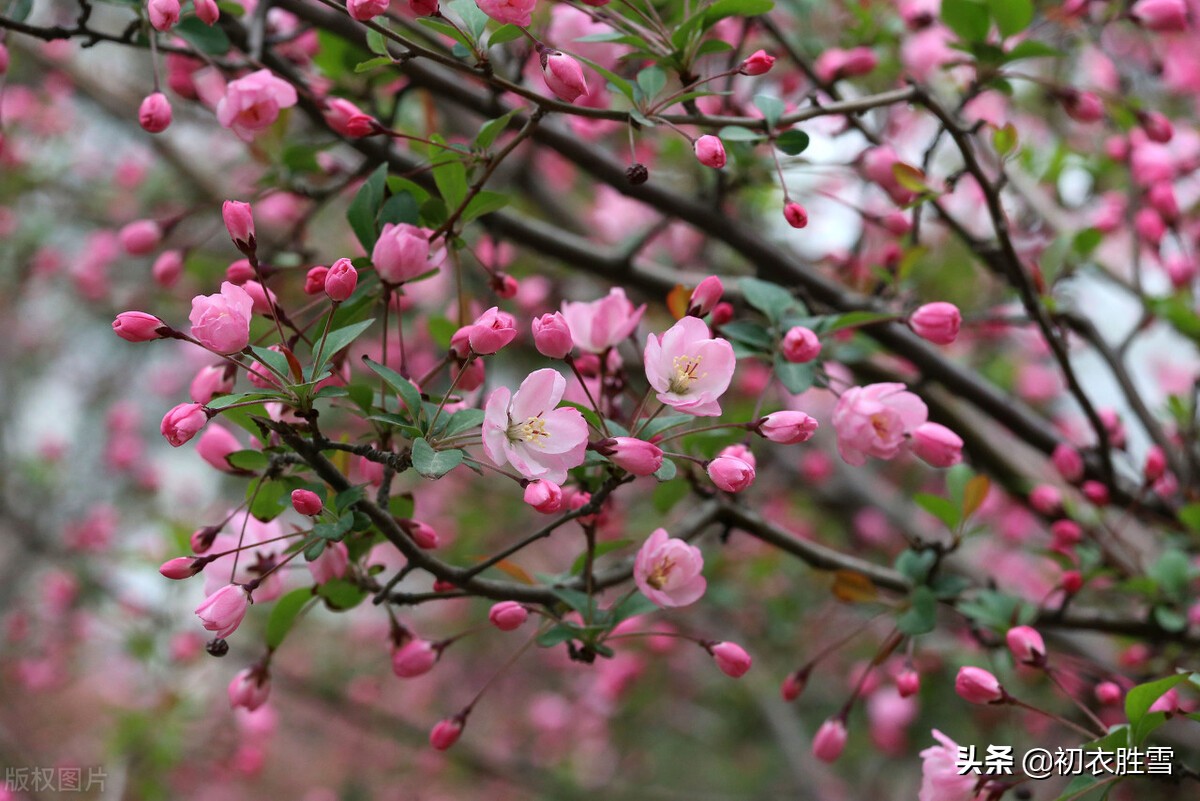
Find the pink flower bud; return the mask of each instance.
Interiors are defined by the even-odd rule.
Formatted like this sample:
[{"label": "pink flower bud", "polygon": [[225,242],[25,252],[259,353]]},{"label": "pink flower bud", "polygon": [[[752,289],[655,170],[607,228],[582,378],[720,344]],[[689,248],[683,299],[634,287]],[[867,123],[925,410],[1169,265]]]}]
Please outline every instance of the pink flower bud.
[{"label": "pink flower bud", "polygon": [[1040,513],[1047,516],[1054,516],[1060,513],[1062,506],[1062,496],[1060,491],[1052,485],[1043,484],[1035,486],[1029,495],[1028,499],[1031,506]]},{"label": "pink flower bud", "polygon": [[1053,549],[1063,553],[1068,553],[1083,540],[1083,531],[1079,524],[1069,519],[1060,519],[1051,524],[1051,532],[1053,539],[1052,545]]},{"label": "pink flower bud", "polygon": [[793,363],[804,363],[814,360],[821,353],[822,345],[817,334],[810,329],[802,326],[794,326],[788,330],[783,339],[781,345],[782,354],[787,361]]},{"label": "pink flower bud", "polygon": [[1144,477],[1147,482],[1154,482],[1161,478],[1165,474],[1167,465],[1165,453],[1162,448],[1157,445],[1153,445],[1148,449],[1145,461],[1144,470]]},{"label": "pink flower bud", "polygon": [[361,138],[375,133],[378,127],[374,119],[349,101],[341,98],[331,98],[326,100],[325,120],[333,130],[342,135],[352,138]]},{"label": "pink flower bud", "polygon": [[185,403],[173,407],[163,418],[160,427],[160,432],[172,446],[178,447],[192,439],[204,427],[208,420],[208,415],[200,403]]},{"label": "pink flower bud", "polygon": [[139,125],[146,131],[150,133],[159,133],[167,129],[172,121],[172,110],[168,99],[162,92],[154,92],[144,98],[139,107],[138,117]]},{"label": "pink flower bud", "polygon": [[476,319],[468,331],[468,340],[472,351],[480,355],[493,355],[513,341],[516,335],[515,318],[510,314],[492,306]]},{"label": "pink flower bud", "polygon": [[1075,483],[1082,479],[1085,467],[1082,457],[1077,449],[1064,442],[1057,445],[1052,453],[1051,460],[1062,478],[1068,482]]},{"label": "pink flower bud", "polygon": [[723,142],[715,135],[704,135],[695,140],[694,151],[699,162],[705,166],[719,169],[726,165],[726,154]]},{"label": "pink flower bud", "polygon": [[731,303],[725,302],[720,302],[714,308],[710,320],[712,327],[718,327],[733,320],[734,314],[734,309]]},{"label": "pink flower bud", "polygon": [[439,0],[409,0],[410,7],[414,14],[421,16],[428,16],[436,14],[439,9]]},{"label": "pink flower bud", "polygon": [[155,282],[165,288],[172,288],[183,273],[184,262],[183,252],[176,250],[168,250],[162,252],[153,263],[151,273]]},{"label": "pink flower bud", "polygon": [[563,493],[559,485],[543,479],[530,482],[524,489],[524,502],[543,514],[551,514],[556,512],[562,507]]},{"label": "pink flower bud", "polygon": [[749,76],[756,76],[768,73],[777,59],[760,49],[745,59],[738,70],[741,74]]},{"label": "pink flower bud", "polygon": [[1159,214],[1166,223],[1173,224],[1179,220],[1180,214],[1180,209],[1173,185],[1167,181],[1161,181],[1152,185],[1147,192],[1146,197],[1147,201]]},{"label": "pink flower bud", "polygon": [[503,631],[512,631],[520,627],[528,619],[528,611],[521,604],[514,601],[503,601],[492,606],[489,612],[489,620],[497,628]]},{"label": "pink flower bud", "polygon": [[755,429],[760,435],[773,442],[788,445],[802,443],[811,439],[819,425],[817,421],[804,412],[794,411],[781,411],[770,414],[763,418]]},{"label": "pink flower bud", "polygon": [[144,255],[154,250],[162,240],[163,232],[157,221],[147,219],[134,221],[126,225],[120,230],[118,237],[124,250],[131,255]]},{"label": "pink flower bud", "polygon": [[463,720],[457,717],[450,719],[442,720],[433,727],[430,736],[430,743],[433,748],[443,751],[448,749],[456,743],[460,736],[463,728]]},{"label": "pink flower bud", "polygon": [[838,718],[830,718],[823,723],[814,737],[812,749],[814,757],[828,764],[834,762],[841,756],[847,742],[848,734],[844,721]]},{"label": "pink flower bud", "polygon": [[695,288],[690,296],[688,314],[692,316],[703,317],[709,313],[721,299],[723,292],[723,284],[717,276],[709,276],[701,281],[699,285]]},{"label": "pink flower bud", "polygon": [[412,639],[402,646],[393,650],[392,657],[392,665],[394,674],[401,678],[414,678],[429,672],[434,666],[440,657],[440,653],[429,640],[419,639]]},{"label": "pink flower bud", "polygon": [[182,580],[197,575],[206,564],[206,560],[189,557],[179,557],[166,561],[159,569],[160,574],[169,579],[176,580]]},{"label": "pink flower bud", "polygon": [[1037,666],[1045,664],[1046,658],[1046,651],[1043,639],[1037,631],[1029,626],[1018,626],[1010,629],[1006,635],[1006,641],[1011,652],[1017,661],[1024,664]]},{"label": "pink flower bud", "polygon": [[663,453],[661,449],[646,441],[631,437],[616,437],[603,440],[599,446],[600,452],[609,458],[613,463],[636,476],[646,476],[654,473],[661,468],[663,461]]},{"label": "pink flower bud", "polygon": [[573,102],[579,97],[588,95],[588,89],[581,66],[575,59],[557,50],[543,49],[540,55],[540,61],[545,82],[554,94],[568,103]]},{"label": "pink flower bud", "polygon": [[10,63],[10,55],[6,46],[2,43],[0,43],[0,75],[5,75],[8,71]]},{"label": "pink flower bud", "polygon": [[796,700],[803,692],[806,687],[808,681],[809,671],[804,669],[789,674],[782,683],[780,690],[782,699],[789,702]]},{"label": "pink flower bud", "polygon": [[317,295],[325,291],[325,283],[330,268],[323,266],[315,266],[310,269],[306,275],[304,289],[305,294],[312,296]]},{"label": "pink flower bud", "polygon": [[1081,92],[1074,90],[1066,90],[1061,96],[1063,107],[1068,116],[1081,123],[1094,123],[1104,118],[1104,105],[1102,100],[1092,92]]},{"label": "pink flower bud", "polygon": [[1115,705],[1120,701],[1123,695],[1120,686],[1113,682],[1109,681],[1105,681],[1096,685],[1095,690],[1095,696],[1098,702],[1105,705]]},{"label": "pink flower bud", "polygon": [[1118,449],[1123,449],[1126,444],[1126,432],[1120,416],[1116,411],[1110,408],[1098,409],[1097,414],[1106,429],[1111,446]]},{"label": "pink flower bud", "polygon": [[241,708],[251,711],[258,709],[267,701],[270,693],[270,682],[267,672],[260,668],[246,668],[236,674],[228,687],[228,692],[231,708]]},{"label": "pink flower bud", "polygon": [[921,306],[910,315],[908,322],[911,329],[919,336],[933,343],[943,345],[951,344],[956,339],[962,322],[960,312],[955,305],[944,302],[935,302]]},{"label": "pink flower bud", "polygon": [[912,224],[908,215],[900,211],[896,211],[883,215],[880,219],[880,225],[889,232],[897,236],[902,236],[910,232],[912,228]]},{"label": "pink flower bud", "polygon": [[117,315],[112,325],[113,331],[124,340],[132,342],[146,342],[162,338],[159,329],[166,327],[165,323],[155,316],[139,311],[127,311]]},{"label": "pink flower bud", "polygon": [[752,660],[749,654],[737,644],[730,642],[719,642],[711,646],[710,651],[719,669],[728,676],[735,678],[740,678],[751,668]]},{"label": "pink flower bud", "polygon": [[749,487],[753,482],[756,476],[755,465],[738,455],[726,454],[727,449],[707,464],[706,470],[710,478],[716,486],[724,491],[734,493],[739,492]]},{"label": "pink flower bud", "polygon": [[920,689],[920,675],[915,670],[909,669],[905,669],[898,674],[895,678],[895,684],[898,692],[901,697],[906,698],[914,695],[918,693]]},{"label": "pink flower bud", "polygon": [[[255,271],[248,259],[242,258],[232,262],[227,266],[225,277],[226,281],[237,286],[241,287],[256,277]],[[318,289],[316,294],[323,290],[323,282],[322,286]]]},{"label": "pink flower bud", "polygon": [[1063,571],[1061,582],[1061,587],[1067,595],[1075,595],[1083,588],[1084,582],[1082,574],[1076,570]]},{"label": "pink flower bud", "polygon": [[241,585],[227,584],[210,595],[196,608],[195,612],[206,630],[215,632],[217,638],[226,638],[236,630],[244,618],[250,602],[249,595]]},{"label": "pink flower bud", "polygon": [[276,303],[276,298],[274,293],[256,280],[248,280],[240,287],[250,296],[252,303],[252,313],[264,316],[271,316],[272,310]]},{"label": "pink flower bud", "polygon": [[784,215],[786,220],[791,227],[798,229],[802,229],[806,227],[808,223],[808,216],[806,210],[801,204],[794,202],[787,202],[784,208]]},{"label": "pink flower bud", "polygon": [[988,704],[1000,701],[1005,697],[1005,693],[996,677],[985,669],[968,666],[961,668],[956,678],[955,687],[957,694],[965,700],[975,704]]},{"label": "pink flower bud", "polygon": [[389,0],[348,0],[347,5],[347,10],[351,17],[359,21],[367,21],[383,14],[387,11],[389,4]]},{"label": "pink flower bud", "polygon": [[404,528],[413,540],[420,548],[428,550],[436,549],[439,545],[440,539],[435,529],[426,523],[414,520],[409,520],[404,522]]},{"label": "pink flower bud", "polygon": [[340,258],[329,269],[326,275],[324,290],[328,297],[335,302],[343,302],[351,296],[356,288],[358,275],[348,258]]},{"label": "pink flower bud", "polygon": [[1134,218],[1134,228],[1139,237],[1156,247],[1160,244],[1167,230],[1166,224],[1159,212],[1152,207],[1143,207],[1136,212]]},{"label": "pink flower bud", "polygon": [[228,200],[223,203],[222,210],[223,220],[230,237],[237,248],[248,255],[256,249],[255,229],[251,205],[245,202]]},{"label": "pink flower bud", "polygon": [[209,26],[213,25],[219,20],[220,12],[216,0],[194,0],[194,5],[196,16],[204,23]]},{"label": "pink flower bud", "polygon": [[300,514],[311,517],[320,514],[323,509],[323,502],[318,494],[309,490],[301,489],[296,489],[291,494],[291,501],[294,509]]},{"label": "pink flower bud", "polygon": [[1139,0],[1130,9],[1129,16],[1134,22],[1148,30],[1159,32],[1179,32],[1188,29],[1188,12],[1185,0]]},{"label": "pink flower bud", "polygon": [[503,299],[510,299],[516,296],[519,292],[520,286],[516,279],[507,273],[498,272],[492,275],[490,286],[497,296]]},{"label": "pink flower bud", "polygon": [[201,369],[194,378],[189,389],[189,394],[192,400],[197,403],[206,404],[217,394],[227,394],[232,392],[234,384],[233,377],[227,374],[225,365],[210,365]]},{"label": "pink flower bud", "polygon": [[237,352],[245,348],[249,341],[249,330],[254,302],[251,296],[243,289],[225,281],[219,294],[193,297],[190,317],[192,335],[205,347],[217,353],[228,354]]},{"label": "pink flower bud", "polygon": [[148,0],[147,6],[148,14],[152,27],[159,31],[167,31],[179,22],[181,8],[179,0]]},{"label": "pink flower bud", "polygon": [[940,468],[952,467],[962,461],[963,440],[956,434],[941,424],[927,422],[917,427],[912,433],[912,447],[915,454],[929,465]]},{"label": "pink flower bud", "polygon": [[196,446],[196,453],[215,469],[227,472],[235,472],[234,468],[229,464],[227,457],[231,454],[243,449],[243,447],[234,434],[222,426],[214,423],[207,428],[197,441]]},{"label": "pink flower bud", "polygon": [[552,314],[545,314],[532,320],[532,330],[535,346],[539,353],[553,359],[562,359],[572,351],[574,345],[572,335],[568,323],[560,311]]},{"label": "pink flower bud", "polygon": [[1170,142],[1174,133],[1171,121],[1162,113],[1154,111],[1138,112],[1138,121],[1139,125],[1151,141],[1162,144]]},{"label": "pink flower bud", "polygon": [[1106,506],[1110,501],[1110,495],[1108,487],[1100,481],[1089,480],[1084,482],[1081,488],[1083,495],[1093,504],[1097,506]]}]

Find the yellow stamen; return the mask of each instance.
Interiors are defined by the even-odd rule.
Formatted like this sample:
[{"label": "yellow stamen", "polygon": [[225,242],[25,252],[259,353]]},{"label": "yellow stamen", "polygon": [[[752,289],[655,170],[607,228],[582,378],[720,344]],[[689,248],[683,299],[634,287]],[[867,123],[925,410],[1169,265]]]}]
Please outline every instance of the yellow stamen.
[{"label": "yellow stamen", "polygon": [[703,357],[696,356],[680,355],[673,358],[674,375],[670,379],[668,388],[669,392],[676,394],[687,394],[692,382],[707,375],[707,371],[699,374],[698,369]]}]

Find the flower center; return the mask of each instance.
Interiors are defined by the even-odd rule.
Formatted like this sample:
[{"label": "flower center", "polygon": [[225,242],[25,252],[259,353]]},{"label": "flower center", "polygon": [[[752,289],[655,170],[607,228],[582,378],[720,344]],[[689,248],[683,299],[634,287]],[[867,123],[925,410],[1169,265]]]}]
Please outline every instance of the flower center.
[{"label": "flower center", "polygon": [[661,590],[665,585],[669,576],[675,565],[674,560],[669,557],[666,557],[657,563],[653,570],[646,578],[646,583],[654,589]]},{"label": "flower center", "polygon": [[697,372],[703,357],[684,355],[680,355],[673,358],[674,375],[670,378],[668,391],[675,394],[687,394],[692,382],[708,374],[704,372]]},{"label": "flower center", "polygon": [[543,440],[549,440],[550,434],[546,428],[546,424],[540,413],[536,416],[527,418],[523,423],[509,425],[507,436],[510,442],[518,442],[531,443],[536,446],[541,447],[545,446]]},{"label": "flower center", "polygon": [[870,417],[872,426],[877,436],[884,438],[889,435],[890,423],[890,419],[888,415],[881,413],[877,413]]}]

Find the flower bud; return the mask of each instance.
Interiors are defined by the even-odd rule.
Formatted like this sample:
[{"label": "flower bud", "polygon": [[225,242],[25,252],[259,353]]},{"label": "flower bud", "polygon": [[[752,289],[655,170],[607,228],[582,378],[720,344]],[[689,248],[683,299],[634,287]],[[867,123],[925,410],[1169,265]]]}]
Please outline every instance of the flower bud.
[{"label": "flower bud", "polygon": [[1069,596],[1077,594],[1084,586],[1084,582],[1082,574],[1076,570],[1063,571],[1061,582],[1061,586],[1065,593]]},{"label": "flower bud", "polygon": [[723,292],[723,284],[717,276],[708,276],[692,292],[689,302],[688,314],[692,316],[703,317],[709,313],[721,299]]},{"label": "flower bud", "polygon": [[755,467],[748,462],[738,457],[721,455],[708,463],[706,470],[710,478],[716,486],[724,491],[734,493],[739,492],[749,487],[755,479]]},{"label": "flower bud", "polygon": [[374,118],[364,112],[348,100],[340,98],[328,98],[326,102],[324,117],[329,126],[337,133],[350,138],[360,138],[372,135],[379,129]]},{"label": "flower bud", "polygon": [[705,166],[719,169],[726,165],[726,154],[723,142],[715,135],[703,135],[694,142],[694,152],[699,162]]},{"label": "flower bud", "polygon": [[789,201],[785,204],[784,211],[784,215],[786,220],[791,227],[798,229],[802,229],[806,227],[808,223],[808,216],[806,210],[801,204]]},{"label": "flower bud", "polygon": [[1076,483],[1083,477],[1085,466],[1081,455],[1077,449],[1064,442],[1057,445],[1054,450],[1051,457],[1052,462],[1062,478],[1071,483]]},{"label": "flower bud", "polygon": [[1064,111],[1073,119],[1082,123],[1094,123],[1104,118],[1104,105],[1102,100],[1092,92],[1081,92],[1074,90],[1067,90],[1062,93],[1061,98]]},{"label": "flower bud", "polygon": [[139,107],[138,117],[139,125],[146,131],[150,133],[160,133],[168,128],[172,121],[172,110],[168,99],[162,92],[155,92],[146,96],[142,101]]},{"label": "flower bud", "polygon": [[227,457],[232,454],[242,449],[242,445],[234,434],[222,426],[215,423],[207,427],[196,443],[196,453],[209,464],[218,470],[229,472],[238,472],[230,464]]},{"label": "flower bud", "polygon": [[432,669],[440,657],[440,653],[429,640],[419,639],[411,639],[401,647],[393,649],[392,658],[392,665],[394,674],[401,678],[413,678],[423,675]]},{"label": "flower bud", "polygon": [[1052,485],[1044,484],[1034,487],[1029,494],[1028,499],[1031,506],[1040,513],[1047,516],[1054,516],[1060,513],[1062,508],[1062,499],[1061,492]]},{"label": "flower bud", "polygon": [[790,702],[796,700],[803,692],[806,687],[808,681],[809,673],[809,669],[801,669],[788,675],[782,683],[780,689],[783,700]]},{"label": "flower bud", "polygon": [[956,339],[962,322],[960,312],[955,305],[943,301],[922,305],[909,316],[908,323],[911,329],[919,336],[935,344],[944,345],[951,344]]},{"label": "flower bud", "polygon": [[999,702],[1005,698],[1005,693],[996,677],[985,669],[968,666],[961,668],[956,678],[955,687],[957,694],[968,702],[976,704],[987,704]]},{"label": "flower bud", "polygon": [[1083,495],[1093,504],[1097,506],[1106,506],[1110,501],[1110,495],[1108,487],[1103,483],[1098,481],[1090,480],[1084,482],[1081,488]]},{"label": "flower bud", "polygon": [[309,490],[301,489],[296,489],[291,494],[291,501],[294,509],[299,513],[303,515],[312,517],[320,514],[323,509],[323,504],[322,500],[318,494]]},{"label": "flower bud", "polygon": [[144,255],[151,252],[160,244],[163,234],[161,226],[154,220],[145,219],[132,222],[124,226],[118,233],[118,237],[125,252],[131,255]]},{"label": "flower bud", "polygon": [[263,705],[268,699],[270,692],[270,683],[267,671],[261,668],[246,668],[238,673],[229,684],[228,692],[231,708],[243,708],[249,711],[254,711]]},{"label": "flower bud", "polygon": [[772,67],[777,58],[768,54],[763,50],[760,49],[752,54],[743,61],[739,69],[740,74],[751,76],[757,76],[767,73]]},{"label": "flower bud", "polygon": [[325,291],[325,283],[330,268],[323,266],[315,266],[310,269],[306,275],[304,289],[305,294],[312,296],[317,295]]},{"label": "flower bud", "polygon": [[524,489],[524,502],[543,514],[551,514],[557,512],[562,507],[563,497],[563,491],[559,485],[543,479],[531,481]]},{"label": "flower bud", "polygon": [[1144,470],[1144,477],[1147,482],[1151,483],[1156,481],[1161,478],[1165,474],[1167,465],[1165,453],[1162,448],[1157,445],[1153,445],[1148,449],[1145,461]]},{"label": "flower bud", "polygon": [[561,359],[567,356],[573,349],[573,340],[568,323],[560,311],[532,319],[532,330],[535,346],[539,353],[553,359]]},{"label": "flower bud", "polygon": [[826,763],[835,762],[841,755],[845,747],[848,737],[848,733],[844,721],[839,718],[830,718],[823,723],[814,737],[812,749],[814,757]]},{"label": "flower bud", "polygon": [[216,0],[194,0],[194,5],[196,16],[204,23],[209,26],[213,26],[219,19],[220,13]]},{"label": "flower bud", "polygon": [[1037,631],[1029,626],[1018,626],[1010,629],[1005,636],[1009,649],[1017,661],[1023,664],[1038,666],[1044,665],[1046,661],[1046,651],[1043,639]]},{"label": "flower bud", "polygon": [[[253,280],[256,276],[254,269],[248,259],[243,258],[234,261],[229,264],[226,270],[226,281],[240,287]],[[323,290],[323,282],[322,286],[318,289],[316,294]]]},{"label": "flower bud", "polygon": [[1121,699],[1123,694],[1120,686],[1113,682],[1109,681],[1105,681],[1096,685],[1094,692],[1098,702],[1105,705],[1116,705]]},{"label": "flower bud", "polygon": [[802,443],[811,439],[819,425],[817,421],[804,412],[794,411],[780,411],[768,415],[759,422],[755,429],[758,434],[773,442],[786,445]]},{"label": "flower bud", "polygon": [[389,4],[389,0],[348,0],[347,5],[347,10],[351,17],[359,21],[368,21],[383,14],[387,11]]},{"label": "flower bud", "polygon": [[184,257],[182,252],[177,250],[165,250],[155,260],[152,266],[151,274],[156,283],[165,288],[171,288],[177,282],[183,271],[184,263]]},{"label": "flower bud", "polygon": [[169,579],[176,580],[182,580],[197,575],[207,563],[207,559],[198,559],[194,557],[177,557],[162,564],[159,570],[160,574]]},{"label": "flower bud", "polygon": [[255,229],[251,205],[245,202],[228,200],[223,203],[222,212],[223,220],[230,237],[237,248],[248,256],[256,250]]},{"label": "flower bud", "polygon": [[155,316],[139,311],[127,311],[117,315],[112,325],[113,331],[121,338],[131,342],[148,342],[162,337],[158,330],[166,326],[164,322]]},{"label": "flower bud", "polygon": [[541,49],[540,62],[545,82],[554,94],[568,103],[574,102],[577,98],[588,95],[588,89],[581,66],[575,59],[557,50]]},{"label": "flower bud", "polygon": [[325,293],[332,301],[340,303],[348,299],[353,293],[357,284],[357,271],[352,265],[348,258],[340,258],[331,266],[326,274],[324,286]]},{"label": "flower bud", "polygon": [[437,548],[440,542],[439,537],[435,529],[423,522],[414,520],[406,520],[402,524],[407,533],[420,548],[430,550]]},{"label": "flower bud", "polygon": [[430,743],[435,749],[443,751],[448,749],[456,743],[460,736],[463,728],[463,722],[461,718],[457,718],[442,720],[433,727],[430,736]]},{"label": "flower bud", "polygon": [[0,76],[7,74],[10,63],[10,55],[6,46],[0,41]]},{"label": "flower bud", "polygon": [[493,355],[513,341],[516,335],[515,318],[510,314],[493,307],[481,314],[468,329],[468,339],[471,350],[480,355]]},{"label": "flower bud", "polygon": [[163,418],[160,427],[160,432],[173,447],[178,447],[192,439],[204,427],[208,420],[208,415],[202,405],[197,403],[185,403],[173,407]]},{"label": "flower bud", "polygon": [[206,630],[215,632],[217,638],[226,638],[236,630],[242,621],[250,603],[250,598],[245,588],[236,584],[227,584],[210,595],[196,608],[195,612]]},{"label": "flower bud", "polygon": [[1139,125],[1151,141],[1162,144],[1170,142],[1174,133],[1172,123],[1166,116],[1159,112],[1150,111],[1148,112],[1138,112],[1137,116]]},{"label": "flower bud", "polygon": [[153,28],[159,31],[167,31],[179,22],[181,8],[179,0],[148,0],[147,6],[148,16]]},{"label": "flower bud", "polygon": [[963,441],[957,434],[940,424],[927,422],[917,427],[912,433],[912,447],[915,454],[932,467],[944,468],[954,466],[962,461]]},{"label": "flower bud", "polygon": [[520,603],[513,601],[503,601],[492,606],[489,612],[489,620],[497,628],[503,631],[512,631],[520,627],[528,619],[528,611]]},{"label": "flower bud", "polygon": [[1129,16],[1135,23],[1148,30],[1166,33],[1185,31],[1188,27],[1188,11],[1185,0],[1137,0],[1129,11]]},{"label": "flower bud", "polygon": [[606,456],[616,465],[636,476],[646,476],[654,473],[663,465],[663,453],[661,449],[646,441],[632,437],[616,437],[603,440],[598,447],[599,452]]},{"label": "flower bud", "polygon": [[898,692],[901,697],[906,698],[914,695],[918,693],[920,689],[920,675],[914,670],[909,668],[900,672],[895,679],[895,684]]},{"label": "flower bud", "polygon": [[737,644],[730,642],[718,642],[710,647],[710,651],[719,669],[728,676],[735,678],[740,678],[751,668],[752,660],[749,654]]},{"label": "flower bud", "polygon": [[781,343],[781,350],[785,360],[792,363],[804,363],[814,360],[821,353],[822,345],[817,334],[809,328],[802,326],[794,326],[787,331]]}]

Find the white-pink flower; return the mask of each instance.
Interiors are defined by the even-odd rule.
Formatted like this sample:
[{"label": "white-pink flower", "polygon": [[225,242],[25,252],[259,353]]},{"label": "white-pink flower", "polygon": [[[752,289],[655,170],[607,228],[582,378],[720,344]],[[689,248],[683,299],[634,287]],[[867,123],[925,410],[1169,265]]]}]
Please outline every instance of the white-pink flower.
[{"label": "white-pink flower", "polygon": [[923,761],[922,768],[922,782],[918,797],[919,801],[972,801],[977,795],[974,790],[978,777],[972,774],[960,775],[958,768],[958,744],[935,728],[931,733],[942,745],[928,747],[919,753]]},{"label": "white-pink flower", "polygon": [[490,17],[501,23],[507,23],[525,27],[531,25],[531,15],[537,0],[476,0],[476,5]]},{"label": "white-pink flower", "polygon": [[634,576],[638,588],[647,598],[660,607],[676,607],[689,605],[699,599],[706,591],[706,581],[702,575],[703,557],[700,549],[687,543],[681,539],[671,537],[665,529],[659,528],[650,535],[639,551],[635,561]]},{"label": "white-pink flower", "polygon": [[607,296],[592,302],[563,302],[562,312],[576,345],[582,350],[600,353],[618,344],[632,334],[646,309],[645,305],[635,308],[621,288],[613,288]]},{"label": "white-pink flower", "polygon": [[833,413],[833,424],[837,435],[839,452],[848,464],[858,466],[864,464],[869,456],[884,459],[894,458],[901,450],[911,432],[926,421],[928,412],[924,402],[900,383],[882,383],[850,388],[841,396]]},{"label": "white-pink flower", "polygon": [[228,354],[240,351],[249,343],[249,331],[253,308],[253,299],[244,289],[229,282],[222,282],[221,293],[205,296],[201,295],[193,297],[190,318],[192,336],[204,346],[217,353]]},{"label": "white-pink flower", "polygon": [[728,388],[736,365],[734,350],[727,340],[711,337],[707,324],[695,317],[684,317],[661,336],[649,335],[644,353],[644,361],[647,378],[659,401],[679,411],[698,416],[717,416],[722,412],[718,400]]},{"label": "white-pink flower", "polygon": [[534,372],[525,378],[515,394],[505,387],[499,387],[490,394],[485,405],[485,417],[482,428],[484,449],[490,459],[498,465],[510,464],[522,475],[530,479],[543,479],[559,485],[566,480],[568,470],[583,463],[588,437],[587,423],[580,412],[573,408],[557,408],[566,388],[566,379],[553,369],[545,368]]},{"label": "white-pink flower", "polygon": [[274,123],[281,109],[291,107],[297,103],[297,93],[291,84],[274,76],[269,70],[262,69],[229,83],[224,96],[218,103],[216,109],[217,118],[222,127],[229,128],[246,141],[252,140],[257,132],[266,128]]}]

